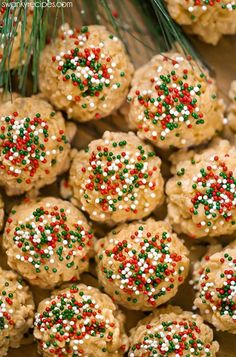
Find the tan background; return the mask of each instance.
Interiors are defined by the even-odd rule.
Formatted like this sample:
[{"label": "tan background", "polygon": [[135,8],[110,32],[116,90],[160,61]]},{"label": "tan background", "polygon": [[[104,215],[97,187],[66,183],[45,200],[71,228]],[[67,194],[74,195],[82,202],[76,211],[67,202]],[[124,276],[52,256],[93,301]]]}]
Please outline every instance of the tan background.
[{"label": "tan background", "polygon": [[[236,78],[236,37],[231,36],[223,38],[218,45],[214,47],[200,42],[195,38],[191,38],[194,44],[201,54],[205,61],[211,68],[216,77],[220,90],[220,94],[227,101],[227,94],[231,81]],[[101,120],[95,123],[89,123],[77,126],[78,130],[75,138],[73,142],[73,146],[79,148],[84,148],[92,139],[100,137],[105,130],[122,131],[127,131],[127,126],[124,119],[120,114],[113,115],[113,117]],[[221,346],[219,357],[236,357],[236,340],[235,335],[216,332],[215,337],[219,342]],[[136,40],[128,36],[128,42],[132,42],[132,58],[136,67],[148,60],[153,53],[149,51]],[[191,309],[193,298],[193,292],[191,287],[187,281],[179,290],[178,294],[171,302],[179,305],[185,309]],[[36,350],[36,343],[30,343],[32,336],[30,335],[26,340],[27,344],[16,350],[9,350],[8,357],[34,357],[38,356]],[[186,244],[191,248],[192,261],[198,259],[204,252],[206,244],[201,241],[196,243],[185,237]],[[127,317],[127,330],[134,325],[145,314],[137,312],[126,311]],[[91,267],[91,273],[83,275],[82,281],[92,285],[96,285],[94,266],[92,262]],[[34,288],[33,291],[36,303],[45,297],[48,296],[49,292]],[[58,182],[48,188],[42,190],[42,194],[52,194],[57,195],[59,191],[59,179]],[[162,168],[165,176],[169,177],[167,154],[160,152],[163,162]],[[97,236],[101,236],[105,233],[106,228],[96,225],[94,226]],[[153,215],[158,218],[164,218],[166,209],[164,205],[161,209]],[[7,208],[7,212],[14,202],[19,201],[19,198],[13,199],[5,199]],[[4,252],[0,252],[0,265],[6,268]],[[80,17],[78,7],[73,9],[75,18]],[[232,236],[226,240],[232,239]]]}]

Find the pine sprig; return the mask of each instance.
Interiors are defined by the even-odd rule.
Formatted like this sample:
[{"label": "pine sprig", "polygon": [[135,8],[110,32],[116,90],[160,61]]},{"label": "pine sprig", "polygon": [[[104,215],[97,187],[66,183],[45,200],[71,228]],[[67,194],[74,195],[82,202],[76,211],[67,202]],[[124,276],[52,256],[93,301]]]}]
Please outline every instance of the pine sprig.
[{"label": "pine sprig", "polygon": [[[31,8],[10,6],[15,0],[6,0],[6,7],[1,19],[3,24],[0,28],[0,48],[3,48],[3,54],[0,63],[0,86],[11,91],[11,81],[13,77],[17,77],[18,88],[21,92],[25,92],[26,86],[29,79],[33,84],[32,92],[36,92],[38,87],[38,73],[40,53],[45,46],[47,35],[53,37],[57,34],[57,29],[65,20],[69,22],[72,27],[77,27],[83,25],[96,24],[100,24],[104,25],[114,32],[123,40],[133,60],[137,58],[141,51],[148,55],[148,59],[155,54],[175,48],[180,49],[185,55],[189,55],[195,59],[199,57],[179,26],[172,20],[167,10],[164,0],[76,0],[72,1],[76,11],[71,8],[63,8],[57,7],[54,9],[47,7],[38,7]],[[17,68],[13,71],[11,69],[11,59],[13,54],[15,37],[20,28],[20,48]],[[29,16],[33,16],[30,21],[32,25],[29,29]],[[45,0],[38,0],[38,3],[45,3]],[[56,4],[60,0],[55,0]]]},{"label": "pine sprig", "polygon": [[[25,92],[27,80],[30,76],[32,78],[33,88],[33,92],[36,92],[38,87],[38,73],[40,53],[44,47],[46,42],[46,35],[49,28],[53,26],[52,22],[50,20],[50,8],[46,7],[35,7],[32,9],[28,7],[27,2],[25,6],[19,7],[13,5],[15,1],[9,0],[5,0],[5,11],[2,16],[2,31],[0,31],[0,45],[3,50],[2,58],[0,62],[0,86],[9,91],[11,85],[10,81],[11,77],[17,77],[18,89],[23,93]],[[16,42],[16,35],[20,36],[18,64],[14,70],[11,70],[11,60],[13,57],[14,49],[14,45]],[[59,11],[62,12],[63,8]]]},{"label": "pine sprig", "polygon": [[161,26],[163,35],[166,39],[166,44],[168,51],[174,46],[178,45],[178,47],[180,46],[186,56],[189,55],[195,59],[200,58],[198,54],[190,43],[186,36],[184,35],[180,26],[175,23],[170,16],[163,0],[151,0],[152,6],[155,12],[157,18]]}]

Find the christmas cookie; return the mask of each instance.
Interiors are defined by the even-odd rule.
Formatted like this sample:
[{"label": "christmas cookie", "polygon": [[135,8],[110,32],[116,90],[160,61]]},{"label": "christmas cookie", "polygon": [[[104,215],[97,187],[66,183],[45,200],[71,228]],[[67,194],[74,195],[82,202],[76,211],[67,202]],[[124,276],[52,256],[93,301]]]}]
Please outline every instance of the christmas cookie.
[{"label": "christmas cookie", "polygon": [[[12,69],[17,67],[23,64],[26,57],[27,50],[27,46],[29,43],[32,29],[33,17],[33,12],[29,10],[27,14],[26,20],[22,19],[21,18],[24,11],[21,12],[21,16],[19,13],[7,9],[7,2],[0,4],[0,68],[1,66],[1,62],[4,61],[6,68]],[[9,36],[13,44],[8,47],[11,51],[10,62],[6,51],[4,52],[4,46],[5,42],[4,38],[5,34]],[[8,19],[7,27],[11,29],[11,34],[7,33],[5,28],[6,16]],[[24,37],[22,37],[22,32],[24,33]]]},{"label": "christmas cookie", "polygon": [[91,219],[101,222],[112,223],[116,223],[143,218],[149,214],[162,202],[164,197],[163,188],[163,180],[160,170],[161,161],[156,155],[152,147],[144,143],[132,133],[116,133],[106,131],[101,139],[92,141],[86,150],[78,152],[74,157],[71,168],[69,181],[73,194],[73,202],[89,214]]},{"label": "christmas cookie", "polygon": [[199,238],[207,236],[210,237],[231,234],[236,230],[236,149],[227,140],[215,140],[210,147],[198,153],[193,151],[180,153],[180,159],[177,154],[173,155],[173,162],[177,164],[174,170],[174,177],[167,182],[166,191],[168,198],[168,217],[170,222],[178,233],[184,233],[192,237]]},{"label": "christmas cookie", "polygon": [[116,357],[123,356],[128,347],[128,339],[124,330],[124,316],[117,308],[112,301],[107,295],[103,294],[97,289],[81,284],[63,290],[54,292],[52,297],[42,301],[39,305],[35,320],[34,336],[38,341],[38,348],[43,357],[51,357],[55,356],[62,357],[77,357],[81,356],[98,357]]},{"label": "christmas cookie", "polygon": [[231,85],[229,93],[229,97],[231,101],[231,102],[228,109],[228,119],[230,128],[235,132],[236,132],[236,80],[232,82]]},{"label": "christmas cookie", "polygon": [[183,25],[185,30],[190,33],[198,35],[203,41],[211,44],[216,45],[222,36],[225,35],[236,34],[236,2],[233,0],[185,0],[187,1],[179,0],[166,0],[167,5],[169,12],[172,17],[178,24]]},{"label": "christmas cookie", "polygon": [[116,302],[130,309],[139,310],[152,310],[169,300],[176,294],[179,287],[184,281],[188,273],[189,264],[188,251],[172,230],[168,223],[160,221],[158,222],[150,219],[145,222],[132,223],[128,225],[124,225],[114,230],[106,237],[97,241],[95,249],[96,253],[97,269],[99,283],[112,298]]},{"label": "christmas cookie", "polygon": [[27,98],[17,98],[13,102],[9,101],[1,105],[0,110],[0,157],[1,165],[0,186],[4,187],[8,195],[15,195],[24,193],[32,189],[38,189],[55,181],[57,176],[65,171],[69,166],[69,154],[70,146],[66,134],[66,124],[61,114],[54,111],[50,104],[43,100],[35,97]]},{"label": "christmas cookie", "polygon": [[197,291],[194,303],[197,308],[199,308],[200,312],[204,319],[214,325],[217,330],[225,331],[236,334],[236,242],[223,249],[219,246],[218,251],[206,255],[201,262],[197,262],[194,267],[194,278],[193,280],[194,286]]},{"label": "christmas cookie", "polygon": [[49,197],[40,200],[27,202],[13,208],[7,222],[4,233],[3,240],[3,245],[6,250],[9,266],[16,270],[33,285],[37,285],[43,288],[52,288],[63,282],[69,281],[74,278],[78,280],[81,273],[88,270],[89,260],[93,246],[93,235],[90,227],[86,219],[81,212],[70,203],[57,198]]},{"label": "christmas cookie", "polygon": [[192,60],[188,59],[177,53],[168,52],[162,55],[158,55],[150,59],[152,60],[136,71],[132,83],[132,87],[128,97],[130,103],[129,107],[128,120],[130,127],[137,130],[140,137],[148,139],[155,145],[163,149],[167,149],[171,147],[181,148],[199,144],[210,139],[217,131],[222,129],[223,119],[223,102],[217,98],[217,89],[214,80],[210,78],[208,74],[205,70],[201,69],[199,64]]},{"label": "christmas cookie", "polygon": [[122,43],[116,36],[112,35],[102,26],[86,26],[73,30],[66,24],[61,27],[57,38],[45,48],[41,58],[40,73],[40,87],[45,96],[59,109],[63,110],[67,113],[68,117],[76,120],[82,122],[107,116],[113,111],[119,108],[126,97],[130,83],[133,71],[133,67]]},{"label": "christmas cookie", "polygon": [[11,271],[5,271],[0,268],[0,357],[6,356],[9,348],[18,348],[24,335],[32,325],[34,316],[34,304],[32,296],[28,288],[17,274]]},{"label": "christmas cookie", "polygon": [[195,356],[202,357],[216,357],[219,347],[219,343],[213,340],[213,331],[205,324],[200,316],[187,311],[183,311],[180,307],[172,306],[156,310],[151,314],[139,322],[137,326],[131,330],[130,341],[130,348],[128,354],[129,357],[144,357],[148,356],[159,357],[180,357],[178,356],[191,357]]}]

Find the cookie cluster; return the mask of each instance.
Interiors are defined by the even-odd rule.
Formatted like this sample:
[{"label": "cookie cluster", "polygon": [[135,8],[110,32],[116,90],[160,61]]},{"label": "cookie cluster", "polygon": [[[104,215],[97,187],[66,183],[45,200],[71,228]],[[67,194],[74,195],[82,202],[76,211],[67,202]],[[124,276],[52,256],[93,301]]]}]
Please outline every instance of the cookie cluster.
[{"label": "cookie cluster", "polygon": [[[196,293],[193,310],[199,310],[200,315],[170,305],[164,308],[182,289],[189,300],[185,283],[194,257],[195,248],[188,238],[208,239],[236,233],[236,148],[230,141],[216,138],[208,145],[208,141],[220,133],[228,120],[224,119],[224,104],[219,97],[215,81],[199,62],[181,53],[171,51],[157,55],[135,72],[121,40],[99,25],[83,26],[72,29],[65,23],[59,30],[57,36],[47,44],[40,57],[39,84],[42,94],[26,98],[14,94],[12,100],[0,95],[0,186],[7,193],[0,196],[0,231],[3,227],[2,244],[8,266],[17,273],[0,269],[0,357],[6,356],[9,349],[19,347],[31,327],[40,355],[47,357],[152,357],[216,357],[220,346],[213,338],[213,331],[204,321],[221,331],[236,334],[236,246],[234,241],[226,247],[211,245],[207,254],[199,262],[194,263],[192,283]],[[236,3],[222,0],[165,0],[171,16],[189,31],[196,33],[211,43],[216,43],[223,34],[236,33]],[[86,149],[78,143],[85,126],[69,123],[67,119],[83,122],[105,118],[124,105],[111,132],[103,130],[104,122],[100,122],[99,126],[89,126],[90,132],[103,132],[100,138],[91,139]],[[230,93],[231,101],[229,120],[230,128],[234,131],[235,93],[233,82]],[[126,117],[127,123],[135,132],[120,132],[121,112]],[[32,17],[31,13],[25,28],[19,21],[19,32],[25,30],[26,49]],[[2,19],[7,8],[2,6],[0,10],[0,39],[4,36]],[[33,287],[37,305],[36,314],[32,295],[23,278]],[[130,322],[143,316],[147,316],[130,329]],[[53,183],[48,196],[42,189]],[[60,189],[56,183],[66,182],[66,190]],[[19,55],[19,48],[13,47],[13,55]],[[172,163],[168,173],[166,158]],[[70,149],[73,145],[84,150]],[[167,213],[163,206],[166,197]],[[5,196],[22,196],[10,199]]]}]

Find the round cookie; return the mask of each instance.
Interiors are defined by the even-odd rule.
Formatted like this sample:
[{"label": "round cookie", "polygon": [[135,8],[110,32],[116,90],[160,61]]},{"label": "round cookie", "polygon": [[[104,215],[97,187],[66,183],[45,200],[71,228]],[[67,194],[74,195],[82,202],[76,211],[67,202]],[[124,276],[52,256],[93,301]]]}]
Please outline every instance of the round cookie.
[{"label": "round cookie", "polygon": [[9,348],[18,348],[24,335],[33,324],[34,312],[34,304],[33,299],[28,287],[23,282],[21,278],[15,273],[11,271],[5,271],[0,268],[0,357],[6,356]]},{"label": "round cookie", "polygon": [[209,237],[232,234],[236,229],[236,149],[228,141],[216,139],[207,149],[203,150],[199,153],[193,151],[185,152],[173,155],[173,161],[176,165],[173,169],[174,176],[167,182],[166,191],[168,198],[168,218],[177,233],[184,233],[194,238]]},{"label": "round cookie", "polygon": [[191,357],[195,356],[204,357],[216,357],[219,347],[219,343],[213,340],[213,331],[204,323],[202,318],[198,315],[195,315],[188,311],[183,311],[180,307],[174,306],[168,306],[167,308],[163,308],[156,310],[151,314],[142,320],[131,330],[130,339],[130,348],[128,354],[129,357],[144,357],[148,356],[159,357],[178,357],[176,356]]},{"label": "round cookie", "polygon": [[235,132],[236,132],[236,80],[232,82],[230,87],[229,96],[231,102],[228,108],[228,120],[230,128]]},{"label": "round cookie", "polygon": [[66,124],[61,114],[53,110],[52,106],[45,101],[36,97],[31,97],[27,98],[17,98],[13,102],[9,101],[1,105],[0,110],[0,153],[1,167],[0,186],[4,187],[8,195],[18,195],[33,189],[38,189],[55,181],[57,176],[67,170],[69,166],[70,160],[68,159],[70,148],[66,135]]},{"label": "round cookie", "polygon": [[124,315],[117,308],[112,301],[107,295],[103,294],[97,289],[86,285],[80,284],[63,290],[54,292],[51,298],[46,299],[39,304],[38,311],[35,317],[35,324],[34,335],[38,342],[38,349],[43,357],[52,357],[56,355],[59,357],[77,357],[81,356],[100,357],[108,357],[123,356],[128,347],[128,339],[124,330]]},{"label": "round cookie", "polygon": [[70,29],[68,24],[64,24],[59,31],[57,38],[46,47],[42,54],[40,64],[40,88],[43,93],[51,102],[57,108],[65,111],[69,117],[81,122],[83,122],[93,119],[98,119],[107,116],[120,107],[127,95],[133,71],[133,67],[122,43],[117,37],[110,34],[104,26],[85,26],[79,29]]},{"label": "round cookie", "polygon": [[215,135],[216,132],[222,129],[223,121],[223,112],[224,106],[222,101],[217,98],[217,90],[215,82],[206,71],[202,69],[198,63],[193,60],[185,58],[179,53],[168,52],[161,55],[154,56],[149,62],[135,72],[132,82],[132,87],[128,97],[129,104],[128,121],[131,128],[137,130],[140,137],[150,140],[153,144],[163,149],[168,149],[172,147],[181,148],[197,145],[208,140]]},{"label": "round cookie", "polygon": [[161,161],[156,155],[152,147],[144,143],[132,133],[118,133],[106,131],[101,139],[92,141],[86,150],[79,152],[74,156],[70,172],[69,183],[72,190],[73,200],[81,209],[89,214],[90,218],[96,221],[112,224],[142,218],[151,213],[158,205],[162,203],[164,197],[163,186],[163,179],[160,171]]},{"label": "round cookie", "polygon": [[216,45],[223,35],[229,35],[236,34],[236,5],[235,1],[231,0],[189,0],[185,1],[179,0],[166,0],[168,10],[171,16],[178,24],[182,25],[187,32],[198,35],[202,41],[215,45]]},{"label": "round cookie", "polygon": [[119,227],[108,234],[105,238],[98,240],[95,247],[96,255],[98,279],[101,286],[112,298],[116,302],[127,308],[137,310],[152,310],[171,299],[177,292],[179,287],[184,281],[188,273],[189,265],[188,250],[172,231],[170,225],[163,221],[156,221],[150,219],[145,222],[132,223]]},{"label": "round cookie", "polygon": [[44,288],[50,289],[64,282],[68,282],[74,279],[78,280],[81,273],[88,270],[89,263],[89,259],[92,253],[94,237],[86,219],[82,213],[69,202],[53,197],[47,197],[42,199],[27,201],[13,208],[7,222],[4,233],[3,240],[3,245],[6,251],[9,266],[17,271],[32,284]]},{"label": "round cookie", "polygon": [[[11,10],[9,11],[8,22],[8,28],[12,23],[12,27],[10,39],[12,35],[14,37],[12,47],[11,45],[7,48],[11,49],[10,62],[8,56],[5,58],[3,49],[4,43],[2,39],[5,33],[4,25],[4,21],[6,20],[5,16],[7,8],[6,6],[7,2],[4,4],[0,4],[0,44],[1,42],[0,51],[0,67],[3,60],[4,60],[6,64],[6,68],[12,69],[24,64],[24,62],[28,50],[27,47],[29,43],[32,29],[33,19],[33,12],[30,10],[28,10],[26,22],[19,18],[19,13],[15,12],[11,16]],[[24,40],[24,48],[21,52],[22,43]],[[24,34],[24,38],[22,38],[22,30]],[[14,16],[17,20],[11,18]],[[24,12],[20,13],[23,14]]]},{"label": "round cookie", "polygon": [[193,283],[196,290],[196,297],[194,303],[195,307],[199,308],[201,314],[204,319],[215,326],[217,330],[225,331],[236,334],[236,255],[236,241],[222,250],[222,247],[215,247],[203,258],[201,262],[196,262],[194,268]]}]

